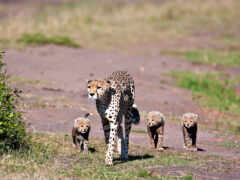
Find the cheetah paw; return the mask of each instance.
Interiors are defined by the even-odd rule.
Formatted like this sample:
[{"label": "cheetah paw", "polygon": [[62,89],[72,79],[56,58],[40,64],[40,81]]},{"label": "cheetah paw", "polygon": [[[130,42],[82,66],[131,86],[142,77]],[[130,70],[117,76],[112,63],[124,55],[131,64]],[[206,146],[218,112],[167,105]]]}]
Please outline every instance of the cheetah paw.
[{"label": "cheetah paw", "polygon": [[164,151],[164,148],[163,147],[159,147],[158,150],[159,151]]},{"label": "cheetah paw", "polygon": [[105,165],[109,167],[113,166],[113,163],[111,162],[105,162]]},{"label": "cheetah paw", "polygon": [[89,154],[88,150],[84,150],[83,153],[85,154]]},{"label": "cheetah paw", "polygon": [[197,151],[197,148],[195,147],[190,147],[185,149],[188,151],[195,152]]},{"label": "cheetah paw", "polygon": [[197,148],[195,147],[193,148],[191,148],[190,151],[195,152],[197,152]]}]

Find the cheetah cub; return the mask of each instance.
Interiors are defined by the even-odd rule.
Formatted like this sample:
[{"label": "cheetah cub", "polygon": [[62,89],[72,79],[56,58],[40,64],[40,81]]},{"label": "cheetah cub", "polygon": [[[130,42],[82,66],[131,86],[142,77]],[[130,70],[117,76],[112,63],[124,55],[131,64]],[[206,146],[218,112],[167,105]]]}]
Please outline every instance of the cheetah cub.
[{"label": "cheetah cub", "polygon": [[[147,118],[147,129],[150,140],[151,147],[154,148],[158,148],[158,150],[164,150],[163,146],[164,132],[165,119],[164,115],[160,112],[156,111],[152,111],[148,113]],[[158,144],[158,140],[159,138],[159,142]]]},{"label": "cheetah cub", "polygon": [[90,122],[88,118],[88,116],[91,114],[87,113],[84,117],[80,117],[74,120],[74,125],[72,130],[72,134],[73,146],[78,147],[80,148],[81,152],[87,153],[88,151],[88,139],[90,131]]},{"label": "cheetah cub", "polygon": [[184,113],[182,117],[182,127],[184,142],[184,148],[189,151],[197,151],[196,143],[197,135],[197,123],[199,116],[197,114],[191,113]]}]

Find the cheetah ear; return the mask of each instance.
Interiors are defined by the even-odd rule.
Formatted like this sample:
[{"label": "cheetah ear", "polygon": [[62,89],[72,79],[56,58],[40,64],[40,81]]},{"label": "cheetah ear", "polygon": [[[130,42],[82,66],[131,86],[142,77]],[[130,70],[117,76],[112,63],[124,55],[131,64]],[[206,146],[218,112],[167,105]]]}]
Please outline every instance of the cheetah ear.
[{"label": "cheetah ear", "polygon": [[93,80],[88,80],[88,82],[87,83],[93,82],[91,81]]},{"label": "cheetah ear", "polygon": [[195,118],[196,120],[200,117],[199,116],[198,114],[195,114]]},{"label": "cheetah ear", "polygon": [[79,119],[75,119],[74,122],[74,128],[76,128],[78,123]]},{"label": "cheetah ear", "polygon": [[106,84],[108,88],[111,88],[112,84],[112,81],[110,80],[105,80]]},{"label": "cheetah ear", "polygon": [[113,95],[114,94],[116,93],[115,87],[116,89],[114,81],[108,80],[106,80],[106,82],[109,86],[110,93],[111,91]]},{"label": "cheetah ear", "polygon": [[184,114],[178,117],[178,118],[182,120],[186,119],[185,118],[185,115]]}]

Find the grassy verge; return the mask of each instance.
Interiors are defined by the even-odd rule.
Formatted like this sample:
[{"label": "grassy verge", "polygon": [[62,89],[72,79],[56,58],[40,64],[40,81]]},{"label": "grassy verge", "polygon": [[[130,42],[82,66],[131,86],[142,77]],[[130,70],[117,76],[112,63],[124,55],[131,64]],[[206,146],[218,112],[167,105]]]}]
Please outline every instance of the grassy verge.
[{"label": "grassy verge", "polygon": [[144,134],[148,132],[145,130],[132,129],[131,132],[136,133],[143,133]]},{"label": "grassy verge", "polygon": [[[72,147],[71,137],[67,135],[43,134],[32,134],[32,144],[29,149],[13,152],[6,154],[1,157],[0,166],[1,178],[11,178],[12,177],[22,179],[33,178],[48,179],[76,178],[91,179],[116,179],[120,177],[123,179],[137,179],[141,178],[154,179],[192,179],[188,172],[182,177],[161,176],[161,174],[152,172],[152,169],[157,167],[160,168],[175,166],[203,167],[208,161],[212,162],[217,161],[218,164],[225,163],[226,165],[226,161],[216,157],[213,158],[205,156],[201,157],[193,154],[166,152],[158,152],[150,150],[137,146],[130,146],[130,150],[129,161],[122,163],[116,154],[114,160],[115,166],[111,167],[104,167],[105,150],[106,150],[104,142],[98,139],[91,139],[89,147],[89,154],[82,154],[76,149]],[[210,162],[207,166],[211,166]]]},{"label": "grassy verge", "polygon": [[[148,1],[131,3],[116,1],[106,1],[70,1],[62,4],[34,6],[33,4],[15,6],[17,15],[14,13],[10,14],[10,7],[4,4],[0,4],[0,8],[4,14],[8,14],[0,23],[0,46],[7,47],[18,47],[17,39],[23,37],[25,33],[32,35],[41,32],[48,37],[65,36],[75,40],[84,47],[105,48],[128,48],[136,45],[150,43],[162,43],[172,41],[178,42],[187,39],[192,40],[195,36],[198,38],[197,43],[199,43],[199,35],[202,39],[211,38],[211,42],[215,42],[223,37],[232,37],[228,41],[232,39],[238,39],[238,30],[240,26],[238,22],[240,15],[239,9],[240,3],[238,0],[225,1],[221,0],[205,1],[202,4],[202,0],[186,1],[183,6],[181,1],[176,0],[163,2],[152,2]],[[24,13],[18,13],[19,8]],[[220,43],[227,44],[225,40]],[[238,42],[235,46],[240,46]]]},{"label": "grassy verge", "polygon": [[236,141],[228,141],[230,142],[226,142],[219,144],[219,146],[226,147],[231,149],[235,148],[233,149],[238,148],[240,147],[240,143]]},{"label": "grassy verge", "polygon": [[28,79],[16,76],[9,76],[8,78],[8,82],[10,82],[12,84],[17,84],[32,85],[47,86],[51,86],[53,85],[49,82],[42,81],[38,80]]},{"label": "grassy verge", "polygon": [[236,51],[216,50],[190,50],[188,51],[162,51],[163,54],[173,55],[182,57],[187,60],[193,62],[208,64],[215,65],[237,66],[240,66],[240,60],[239,62],[240,56],[240,52]]},{"label": "grassy verge", "polygon": [[230,79],[227,77],[224,78],[224,73],[209,73],[201,74],[190,72],[171,72],[171,75],[177,79],[177,85],[180,87],[188,89],[192,91],[193,93],[194,98],[200,103],[200,105],[218,109],[218,110],[226,112],[230,112],[234,114],[238,114],[240,113],[239,109],[240,105],[240,99],[235,93],[235,89],[234,91],[235,84],[234,80]]},{"label": "grassy verge", "polygon": [[79,48],[80,46],[79,44],[75,42],[70,38],[66,36],[53,36],[49,37],[45,35],[42,33],[35,33],[33,34],[23,34],[18,40],[18,42],[23,43],[25,45],[40,45],[53,44],[63,46],[67,46],[75,48]]},{"label": "grassy verge", "polygon": [[192,93],[193,99],[200,105],[208,109],[214,109],[224,113],[217,113],[221,115],[215,122],[215,128],[218,129],[223,125],[227,126],[229,130],[237,131],[238,133],[240,125],[238,122],[238,118],[237,117],[240,113],[239,108],[240,110],[240,98],[235,92],[235,86],[237,81],[230,78],[224,73],[204,73],[182,72],[177,72],[173,71],[170,73],[176,80],[176,85],[183,88],[189,89]]}]

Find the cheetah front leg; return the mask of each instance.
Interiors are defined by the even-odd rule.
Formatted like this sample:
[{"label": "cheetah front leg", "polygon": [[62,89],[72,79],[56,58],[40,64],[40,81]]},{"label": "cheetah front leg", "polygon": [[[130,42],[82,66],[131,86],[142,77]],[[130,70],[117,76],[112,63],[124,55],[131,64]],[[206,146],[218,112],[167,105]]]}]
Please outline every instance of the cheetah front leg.
[{"label": "cheetah front leg", "polygon": [[108,146],[109,143],[110,129],[110,125],[108,119],[104,117],[102,117],[102,124],[104,132],[105,142]]},{"label": "cheetah front leg", "polygon": [[154,133],[154,148],[157,148],[159,137],[158,136],[158,132],[156,130]]},{"label": "cheetah front leg", "polygon": [[195,127],[195,131],[193,135],[192,136],[192,146],[191,151],[197,151],[196,141],[197,139],[197,127]]},{"label": "cheetah front leg", "polygon": [[118,135],[117,148],[118,152],[120,156],[120,159],[123,160],[124,160],[125,156],[125,146],[123,134],[123,129],[121,125],[119,125],[118,130],[117,137]]},{"label": "cheetah front leg", "polygon": [[115,137],[117,132],[118,127],[118,123],[116,121],[114,122],[110,122],[110,135],[109,140],[108,149],[106,154],[105,163],[107,166],[112,166],[113,164],[113,153],[115,141]]},{"label": "cheetah front leg", "polygon": [[84,150],[84,140],[80,140],[79,147],[80,147],[80,151],[83,152]]},{"label": "cheetah front leg", "polygon": [[147,130],[150,141],[150,145],[153,150],[155,148],[154,137],[154,133],[151,132],[150,127],[147,127]]},{"label": "cheetah front leg", "polygon": [[183,148],[186,149],[186,137],[185,137],[187,132],[186,131],[185,127],[184,126],[182,127],[183,139],[184,141]]},{"label": "cheetah front leg", "polygon": [[88,152],[88,140],[84,140],[83,143],[83,151],[86,155]]},{"label": "cheetah front leg", "polygon": [[160,126],[157,130],[157,136],[159,136],[159,142],[157,146],[158,148],[158,150],[164,150],[163,146],[164,136],[164,126]]},{"label": "cheetah front leg", "polygon": [[183,133],[184,141],[184,145],[186,149],[187,150],[191,150],[192,144],[192,140],[189,134],[188,133],[186,128],[184,126],[183,129]]},{"label": "cheetah front leg", "polygon": [[119,123],[120,123],[121,119],[119,119],[119,112],[120,108],[119,107],[120,97],[116,91],[116,94],[112,96],[111,101],[109,105],[107,110],[105,112],[105,117],[107,118],[110,125],[110,133],[109,140],[108,149],[106,154],[105,163],[107,166],[112,166],[113,164],[113,153],[115,141],[115,137],[117,132]]}]

